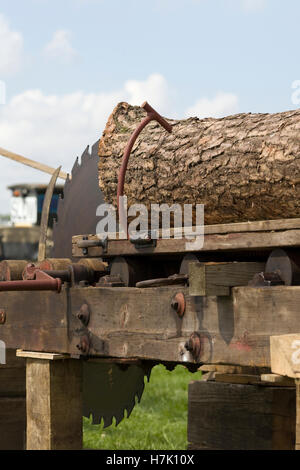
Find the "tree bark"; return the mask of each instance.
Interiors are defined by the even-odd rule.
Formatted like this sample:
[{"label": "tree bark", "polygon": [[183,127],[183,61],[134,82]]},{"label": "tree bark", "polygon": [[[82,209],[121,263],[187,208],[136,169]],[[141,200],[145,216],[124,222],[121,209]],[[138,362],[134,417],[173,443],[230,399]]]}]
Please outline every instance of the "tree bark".
[{"label": "tree bark", "polygon": [[[142,131],[133,148],[127,170],[125,184],[125,193],[128,198],[128,205],[135,203],[145,203],[148,208],[151,203],[205,204],[205,224],[227,223],[242,221],[300,217],[300,110],[275,114],[239,114],[219,119],[208,118],[204,119],[192,118],[184,120],[167,120],[172,126],[172,133],[168,134],[159,124],[153,121]],[[147,115],[142,108],[130,106],[126,103],[119,103],[109,118],[99,145],[99,184],[106,202],[116,205],[116,201],[118,174],[125,146],[138,123]]]}]

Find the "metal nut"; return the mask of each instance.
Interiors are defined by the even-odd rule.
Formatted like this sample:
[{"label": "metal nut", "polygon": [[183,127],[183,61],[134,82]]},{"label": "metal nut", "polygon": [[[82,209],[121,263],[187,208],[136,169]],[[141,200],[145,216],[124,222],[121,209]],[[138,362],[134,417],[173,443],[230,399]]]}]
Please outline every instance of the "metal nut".
[{"label": "metal nut", "polygon": [[88,305],[87,304],[83,304],[77,314],[77,318],[86,326],[89,324],[90,316],[90,310]]},{"label": "metal nut", "polygon": [[76,345],[77,349],[83,353],[84,354],[88,354],[88,353],[90,349],[90,342],[88,336],[84,335],[80,340],[80,343]]},{"label": "metal nut", "polygon": [[182,317],[184,315],[186,306],[185,298],[184,294],[180,292],[179,294],[178,292],[172,300],[171,305],[172,307],[178,315],[180,317]]},{"label": "metal nut", "polygon": [[201,337],[199,333],[197,332],[193,332],[189,339],[185,344],[185,349],[192,354],[192,355],[195,360],[199,359],[201,352]]}]

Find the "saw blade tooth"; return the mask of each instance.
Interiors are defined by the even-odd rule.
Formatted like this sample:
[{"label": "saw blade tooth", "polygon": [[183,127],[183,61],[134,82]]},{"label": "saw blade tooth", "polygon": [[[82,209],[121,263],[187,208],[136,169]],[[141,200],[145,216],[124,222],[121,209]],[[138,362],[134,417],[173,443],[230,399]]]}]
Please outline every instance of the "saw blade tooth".
[{"label": "saw blade tooth", "polygon": [[94,143],[91,148],[91,155],[94,156],[94,155],[98,156],[99,145],[99,141],[98,141]]},{"label": "saw blade tooth", "polygon": [[116,426],[118,426],[118,425],[124,418],[124,410],[121,410],[123,411],[118,414],[115,414]]},{"label": "saw blade tooth", "polygon": [[[96,215],[97,206],[105,201],[103,195],[99,187],[98,174],[98,164],[99,158],[97,152],[93,155],[90,154],[90,147],[87,147],[83,153],[81,164],[77,158],[68,178],[65,181],[63,193],[63,198],[58,201],[57,212],[57,216],[58,222],[53,231],[53,246],[50,255],[51,258],[68,258],[73,259],[72,254],[72,236],[89,233],[95,233],[95,229],[99,219]],[[97,148],[99,143],[99,139],[92,147]]]},{"label": "saw blade tooth", "polygon": [[127,404],[126,409],[127,413],[127,417],[128,419],[132,412],[132,411],[135,406],[136,403],[135,398],[135,396],[131,402]]},{"label": "saw blade tooth", "polygon": [[77,157],[73,166],[72,171],[71,169],[72,177],[72,178],[74,177],[80,167],[79,162],[79,158]]},{"label": "saw blade tooth", "polygon": [[94,411],[94,413],[91,413],[92,417],[92,422],[94,425],[98,425],[101,424],[102,418],[102,416],[98,414],[97,415]]},{"label": "saw blade tooth", "polygon": [[109,415],[107,415],[103,417],[104,423],[103,428],[105,428],[111,426],[113,417]]},{"label": "saw blade tooth", "polygon": [[152,368],[149,368],[149,369],[146,374],[147,379],[148,383],[149,383],[152,370]]},{"label": "saw blade tooth", "polygon": [[135,406],[131,406],[126,408],[127,414],[127,420],[129,418],[131,414],[134,407]]},{"label": "saw blade tooth", "polygon": [[91,413],[90,409],[88,408],[83,408],[83,409],[82,413],[85,418],[90,419]]},{"label": "saw blade tooth", "polygon": [[136,397],[137,397],[139,403],[141,400],[141,398],[143,394],[144,389],[144,385],[143,383],[139,389],[138,389],[136,393]]},{"label": "saw blade tooth", "polygon": [[88,158],[89,159],[91,157],[90,150],[89,152],[90,146],[88,145],[84,151],[81,156],[81,164],[84,164]]}]

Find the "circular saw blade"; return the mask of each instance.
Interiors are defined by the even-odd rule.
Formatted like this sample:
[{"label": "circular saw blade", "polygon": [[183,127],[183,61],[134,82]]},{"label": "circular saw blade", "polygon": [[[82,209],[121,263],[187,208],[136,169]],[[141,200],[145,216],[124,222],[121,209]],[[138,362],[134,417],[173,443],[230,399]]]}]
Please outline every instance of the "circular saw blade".
[{"label": "circular saw blade", "polygon": [[[89,418],[92,414],[93,424],[99,424],[103,418],[104,428],[110,426],[114,416],[117,426],[124,417],[124,412],[126,409],[127,417],[129,417],[136,403],[137,399],[139,403],[143,393],[145,382],[145,371],[140,365],[129,365],[125,370],[117,364],[109,362],[109,363],[93,361],[85,361],[83,364],[83,415]],[[150,376],[150,371],[149,369],[148,380]]]},{"label": "circular saw blade", "polygon": [[96,233],[96,225],[100,219],[96,215],[97,207],[104,202],[103,195],[99,187],[98,178],[98,141],[92,147],[90,154],[88,146],[82,155],[80,164],[77,157],[71,173],[71,177],[66,180],[63,193],[63,198],[59,199],[57,214],[57,222],[54,223],[53,230],[53,247],[51,255],[52,258],[68,258],[72,259],[72,236]]},{"label": "circular saw blade", "polygon": [[[64,187],[63,196],[58,203],[57,220],[53,228],[53,246],[51,258],[72,258],[72,236],[77,235],[95,234],[97,224],[101,217],[96,217],[97,206],[105,202],[98,183],[98,141],[92,147],[91,154],[88,146],[81,157],[81,163],[77,158],[72,170],[72,177],[67,179]],[[105,427],[109,426],[115,416],[117,425],[123,418],[126,409],[128,418],[136,402],[136,398],[140,401],[144,388],[144,376],[150,377],[151,367],[146,369],[138,365],[130,365],[124,370],[112,362],[108,364],[89,361],[83,361],[83,387],[84,391],[83,406],[84,416],[93,416],[93,423],[99,423],[103,417]]]}]

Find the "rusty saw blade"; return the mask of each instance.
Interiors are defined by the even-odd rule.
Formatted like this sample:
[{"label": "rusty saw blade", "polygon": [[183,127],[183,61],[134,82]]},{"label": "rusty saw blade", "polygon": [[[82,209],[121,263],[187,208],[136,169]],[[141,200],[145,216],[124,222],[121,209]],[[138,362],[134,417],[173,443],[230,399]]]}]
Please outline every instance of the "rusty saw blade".
[{"label": "rusty saw blade", "polygon": [[46,257],[46,244],[47,240],[48,224],[50,208],[51,203],[57,179],[59,177],[61,166],[55,170],[52,176],[47,188],[44,199],[43,204],[41,220],[40,229],[39,245],[38,254],[38,262],[43,261]]}]

